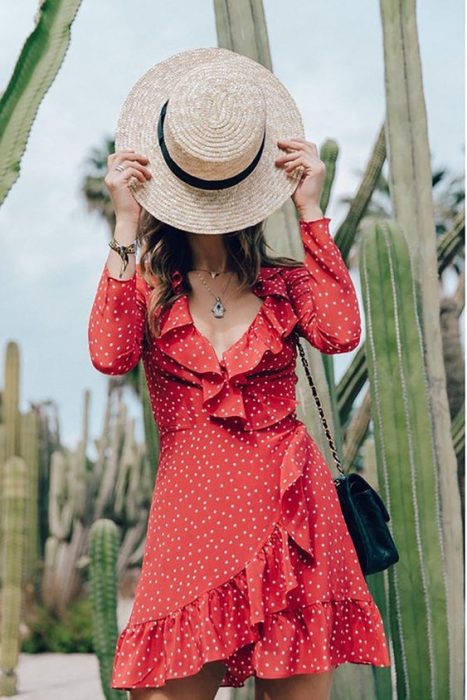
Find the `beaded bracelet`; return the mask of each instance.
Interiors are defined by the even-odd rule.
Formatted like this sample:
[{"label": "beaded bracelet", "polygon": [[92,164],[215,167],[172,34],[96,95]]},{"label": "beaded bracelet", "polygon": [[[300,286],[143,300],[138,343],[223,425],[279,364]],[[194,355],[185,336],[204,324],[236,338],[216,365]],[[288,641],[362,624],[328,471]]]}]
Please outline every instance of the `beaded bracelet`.
[{"label": "beaded bracelet", "polygon": [[109,246],[119,254],[122,259],[122,267],[119,276],[121,278],[127,266],[129,261],[128,254],[132,254],[136,253],[137,238],[130,244],[126,246],[122,245],[117,242],[113,237],[109,243]]}]

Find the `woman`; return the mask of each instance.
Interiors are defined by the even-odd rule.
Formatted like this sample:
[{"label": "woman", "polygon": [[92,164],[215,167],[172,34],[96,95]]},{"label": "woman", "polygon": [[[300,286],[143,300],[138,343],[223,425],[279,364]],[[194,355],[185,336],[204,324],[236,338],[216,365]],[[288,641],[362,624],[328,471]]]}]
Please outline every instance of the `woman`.
[{"label": "woman", "polygon": [[[261,127],[230,175],[225,170],[226,159],[220,158],[206,178],[206,167],[212,168],[212,140],[226,123],[232,85],[255,94],[257,82],[251,60],[210,49],[189,52],[190,82],[185,82],[179,61],[179,77],[170,95],[171,112],[160,95],[158,141],[148,152],[126,147],[109,156],[106,182],[116,213],[114,241],[103,269],[89,321],[89,350],[94,367],[107,374],[124,374],[143,360],[154,416],[160,432],[161,450],[149,519],[143,564],[131,616],[117,643],[111,687],[130,689],[132,700],[213,699],[220,686],[242,686],[248,676],[255,675],[257,700],[328,700],[334,668],[345,662],[390,666],[382,620],[365,582],[328,467],[318,447],[296,415],[294,330],[325,354],[354,350],[360,340],[361,324],[354,286],[319,205],[325,170],[316,147],[301,136],[274,140],[273,108],[265,108],[266,131],[256,108],[253,117]],[[264,203],[248,198],[250,225],[237,228],[249,192],[261,187],[260,177],[280,183],[271,187],[273,193],[290,187],[299,218],[305,262],[269,256],[257,212]],[[146,75],[143,92],[134,91],[118,126],[126,141],[136,142],[144,121],[127,126],[149,89]],[[204,97],[182,107],[194,85],[202,87]],[[270,154],[283,152],[273,160],[279,179],[261,166]],[[229,124],[219,144],[240,133]],[[229,114],[234,121],[242,108],[237,99]],[[218,218],[231,217],[219,225],[211,212],[219,203]],[[135,239],[141,246],[140,264],[135,261]],[[190,120],[176,124],[180,114],[190,114]],[[189,157],[187,132],[195,145]],[[151,183],[165,177],[165,189]],[[271,90],[278,80],[267,72]],[[187,196],[193,197],[193,207],[186,207]],[[207,103],[210,111],[197,114]]]}]

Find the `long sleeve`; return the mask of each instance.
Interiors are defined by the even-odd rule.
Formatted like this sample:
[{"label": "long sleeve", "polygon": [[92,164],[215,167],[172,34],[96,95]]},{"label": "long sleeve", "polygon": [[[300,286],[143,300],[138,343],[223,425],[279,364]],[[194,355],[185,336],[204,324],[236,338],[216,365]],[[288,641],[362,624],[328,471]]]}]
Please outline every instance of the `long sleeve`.
[{"label": "long sleeve", "polygon": [[138,266],[132,278],[125,280],[120,280],[111,276],[106,263],[100,278],[88,321],[88,345],[91,362],[96,369],[105,374],[118,375],[126,373],[136,366],[140,358],[146,313],[147,292],[150,288],[139,274]]},{"label": "long sleeve", "polygon": [[330,218],[324,217],[314,221],[300,221],[300,232],[305,252],[304,267],[287,269],[286,277],[289,297],[299,321],[297,328],[298,332],[323,353],[332,354],[347,352],[354,349],[359,343],[361,335],[361,321],[356,291],[354,285],[340,251],[333,239],[329,229]]}]

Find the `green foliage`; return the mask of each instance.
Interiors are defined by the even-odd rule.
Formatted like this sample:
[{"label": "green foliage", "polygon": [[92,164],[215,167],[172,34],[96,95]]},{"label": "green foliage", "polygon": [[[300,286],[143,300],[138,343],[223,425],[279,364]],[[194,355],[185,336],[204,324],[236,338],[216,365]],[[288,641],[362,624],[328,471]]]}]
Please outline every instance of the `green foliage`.
[{"label": "green foliage", "polygon": [[31,653],[51,652],[64,653],[94,653],[92,633],[92,610],[91,603],[88,597],[84,597],[71,603],[63,619],[59,618],[47,611],[45,607],[38,605],[35,609],[34,614],[28,624],[30,633],[22,642],[21,651]]}]

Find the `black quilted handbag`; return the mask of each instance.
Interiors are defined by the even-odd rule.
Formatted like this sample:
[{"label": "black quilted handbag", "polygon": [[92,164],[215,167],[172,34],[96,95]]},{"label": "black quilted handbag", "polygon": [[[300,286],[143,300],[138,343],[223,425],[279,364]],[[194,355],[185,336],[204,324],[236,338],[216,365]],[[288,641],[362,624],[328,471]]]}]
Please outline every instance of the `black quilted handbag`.
[{"label": "black quilted handbag", "polygon": [[354,473],[346,474],[342,469],[317,391],[313,381],[304,350],[299,340],[299,336],[295,332],[295,338],[308,381],[315,399],[335,462],[341,475],[333,479],[336,487],[342,512],[355,547],[362,571],[365,576],[381,571],[396,563],[400,558],[387,523],[391,518],[380,496],[360,474]]}]

